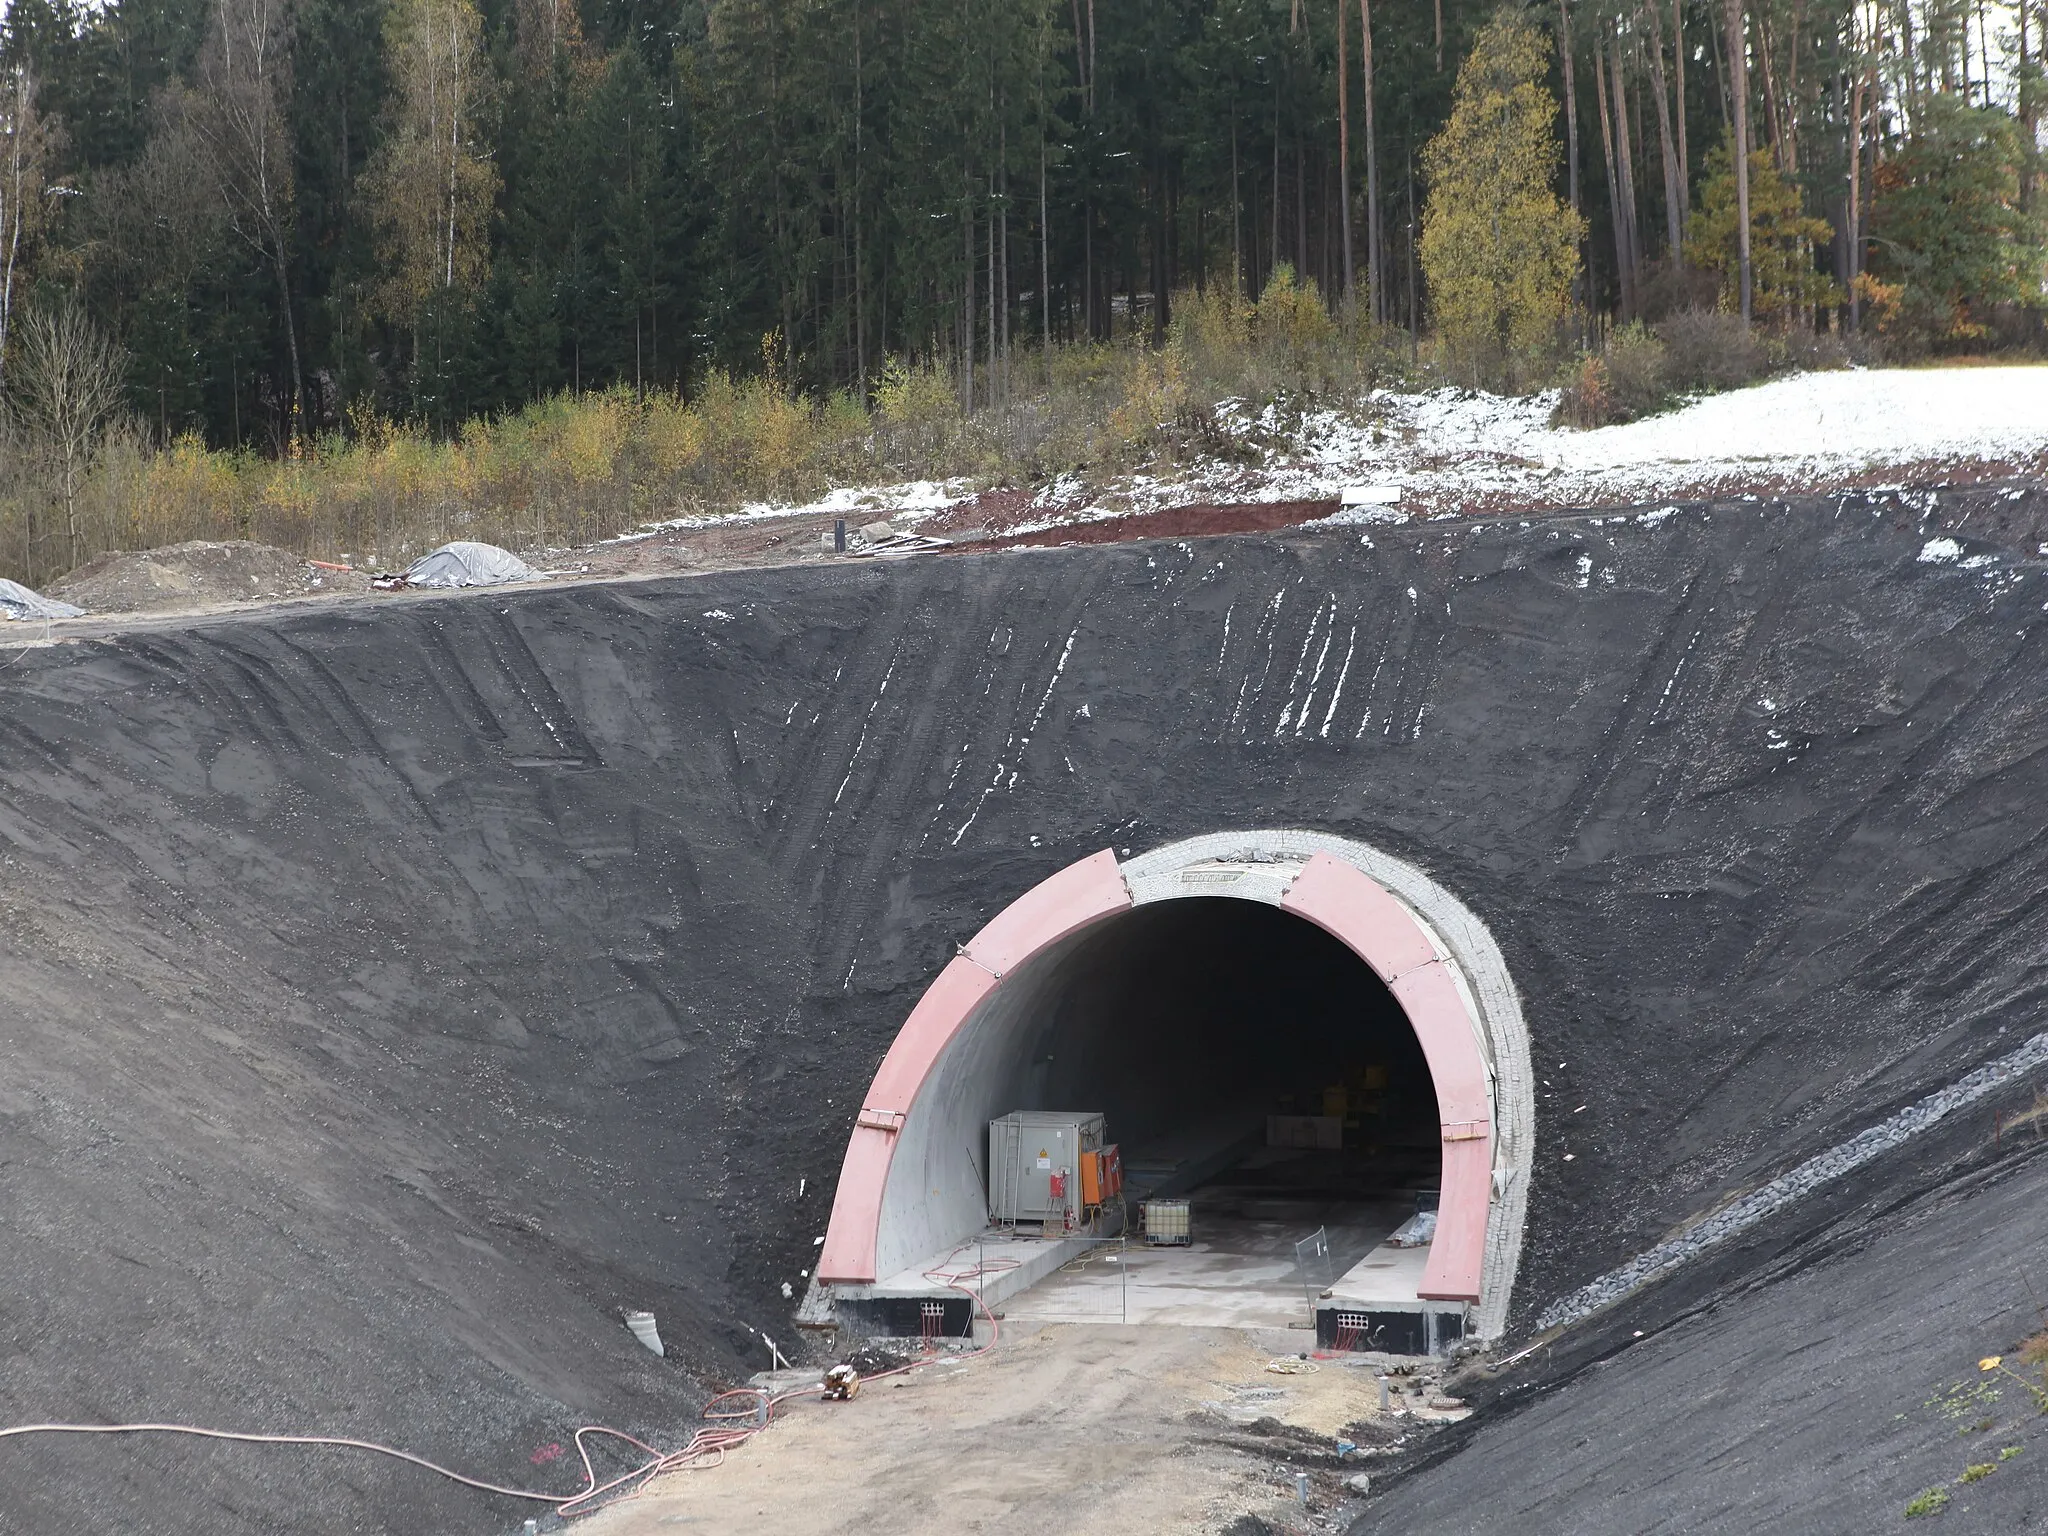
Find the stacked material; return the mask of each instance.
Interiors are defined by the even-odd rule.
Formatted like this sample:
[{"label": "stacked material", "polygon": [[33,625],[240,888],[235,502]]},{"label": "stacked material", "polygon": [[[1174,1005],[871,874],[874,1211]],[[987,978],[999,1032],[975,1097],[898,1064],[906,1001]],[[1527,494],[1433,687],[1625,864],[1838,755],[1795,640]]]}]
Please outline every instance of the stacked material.
[{"label": "stacked material", "polygon": [[540,573],[502,547],[480,542],[455,540],[413,561],[402,574],[399,584],[412,587],[451,588],[494,585],[542,579]]},{"label": "stacked material", "polygon": [[7,579],[0,579],[0,620],[36,620],[81,617],[87,611],[75,605],[46,597],[25,586]]}]

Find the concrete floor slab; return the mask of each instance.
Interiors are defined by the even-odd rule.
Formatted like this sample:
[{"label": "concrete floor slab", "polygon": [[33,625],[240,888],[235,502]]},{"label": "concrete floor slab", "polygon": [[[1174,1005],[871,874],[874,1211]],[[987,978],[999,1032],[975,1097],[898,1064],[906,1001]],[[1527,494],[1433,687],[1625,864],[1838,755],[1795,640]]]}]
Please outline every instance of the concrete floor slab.
[{"label": "concrete floor slab", "polygon": [[[1288,1219],[1198,1208],[1197,1241],[1185,1247],[1149,1247],[1137,1241],[1122,1251],[1102,1250],[1074,1257],[1037,1284],[1011,1296],[1005,1308],[1009,1317],[1049,1321],[1168,1323],[1197,1326],[1288,1327],[1312,1322],[1313,1303],[1334,1278],[1363,1270],[1378,1291],[1391,1297],[1405,1281],[1405,1299],[1414,1302],[1427,1250],[1382,1250],[1378,1244],[1401,1218],[1402,1206],[1371,1202],[1315,1206],[1305,1203]],[[1295,1258],[1295,1244],[1320,1226],[1328,1234],[1331,1268],[1314,1286],[1305,1284]],[[1380,1252],[1401,1254],[1400,1266],[1383,1271],[1365,1269]],[[1277,1210],[1277,1203],[1254,1204],[1250,1210]]]},{"label": "concrete floor slab", "polygon": [[1331,1290],[1333,1299],[1340,1302],[1357,1302],[1375,1305],[1390,1302],[1416,1302],[1430,1252],[1429,1246],[1398,1248],[1383,1243],[1376,1246],[1341,1275]]}]

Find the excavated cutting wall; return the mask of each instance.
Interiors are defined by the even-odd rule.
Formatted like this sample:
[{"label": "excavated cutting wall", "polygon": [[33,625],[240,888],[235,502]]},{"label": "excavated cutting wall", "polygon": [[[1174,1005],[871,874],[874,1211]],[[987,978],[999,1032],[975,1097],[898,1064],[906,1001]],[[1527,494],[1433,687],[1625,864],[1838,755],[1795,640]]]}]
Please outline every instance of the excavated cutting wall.
[{"label": "excavated cutting wall", "polygon": [[[688,1415],[698,1375],[756,1368],[802,1287],[858,1098],[908,1008],[965,937],[1020,892],[1078,857],[1236,827],[1298,826],[1360,839],[1423,867],[1488,924],[1520,986],[1540,1072],[1538,1148],[1516,1318],[1632,1255],[1730,1188],[1822,1147],[2016,1041],[2037,1015],[2048,931],[2043,600],[2034,497],[1978,493],[1934,508],[1893,498],[1464,526],[1346,529],[324,608],[149,630],[10,657],[0,680],[0,986],[8,1007],[0,1106],[1,1418],[155,1418],[369,1434],[501,1477],[571,1481],[549,1453],[584,1418],[655,1429]],[[9,1523],[51,1530],[493,1529],[514,1511],[405,1471],[279,1452],[37,1441],[0,1448]],[[654,1309],[677,1359],[641,1354],[616,1319],[621,1305]]]}]

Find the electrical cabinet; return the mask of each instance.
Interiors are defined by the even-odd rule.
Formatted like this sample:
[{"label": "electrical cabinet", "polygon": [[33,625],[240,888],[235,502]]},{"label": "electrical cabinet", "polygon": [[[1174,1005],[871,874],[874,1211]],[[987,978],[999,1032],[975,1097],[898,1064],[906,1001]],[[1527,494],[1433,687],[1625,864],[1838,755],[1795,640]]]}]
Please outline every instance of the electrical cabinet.
[{"label": "electrical cabinet", "polygon": [[1085,1203],[1081,1177],[1085,1158],[1096,1158],[1104,1148],[1105,1120],[1099,1112],[1014,1111],[989,1123],[989,1218],[998,1225],[1037,1223],[1049,1229],[1065,1229],[1081,1224]]}]

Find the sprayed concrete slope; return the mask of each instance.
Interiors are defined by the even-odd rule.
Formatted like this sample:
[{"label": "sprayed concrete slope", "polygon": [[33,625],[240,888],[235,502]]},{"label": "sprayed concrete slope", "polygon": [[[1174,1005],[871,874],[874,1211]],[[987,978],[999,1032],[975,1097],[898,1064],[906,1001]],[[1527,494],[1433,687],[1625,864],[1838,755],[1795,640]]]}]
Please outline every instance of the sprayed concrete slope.
[{"label": "sprayed concrete slope", "polygon": [[[1042,877],[1084,855],[1244,826],[1303,826],[1373,843],[1427,870],[1487,922],[1520,986],[1541,1076],[1535,1177],[1512,1328],[1667,1236],[1674,1225],[1944,1086],[2037,1029],[2048,913],[2041,497],[1978,492],[1481,525],[1344,529],[352,606],[151,629],[11,657],[0,677],[0,981],[8,1006],[0,1097],[0,1227],[9,1251],[0,1418],[155,1418],[372,1435],[504,1479],[574,1483],[548,1450],[585,1419],[659,1431],[690,1417],[704,1380],[757,1368],[803,1286],[858,1098],[914,998],[979,924]],[[518,1511],[398,1469],[244,1449],[33,1442],[0,1450],[4,1509],[23,1528],[144,1531],[501,1529]],[[646,1356],[617,1321],[622,1305],[656,1311],[674,1358]]]}]

